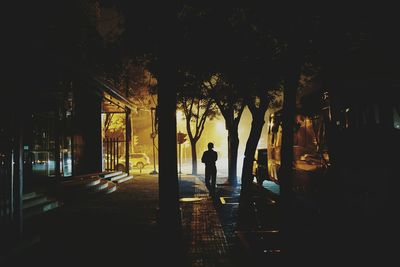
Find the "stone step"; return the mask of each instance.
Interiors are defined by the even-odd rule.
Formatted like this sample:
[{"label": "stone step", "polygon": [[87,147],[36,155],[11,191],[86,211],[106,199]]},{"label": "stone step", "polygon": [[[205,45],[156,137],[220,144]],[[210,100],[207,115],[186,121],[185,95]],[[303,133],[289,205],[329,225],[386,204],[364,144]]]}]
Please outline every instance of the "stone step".
[{"label": "stone step", "polygon": [[109,194],[117,190],[117,186],[114,184],[112,184],[108,186],[104,193],[107,194]]},{"label": "stone step", "polygon": [[32,217],[54,209],[59,207],[61,204],[59,201],[55,200],[47,200],[47,201],[37,205],[27,208],[23,210],[23,215],[24,219],[27,219]]},{"label": "stone step", "polygon": [[[61,197],[66,201],[79,201],[83,198],[88,195],[96,195],[99,193],[107,194],[115,191],[116,189],[115,185],[110,181],[106,179],[100,178],[99,173],[94,175],[75,178],[71,179],[73,180],[63,182],[58,189],[58,193],[60,197]],[[122,177],[121,173],[117,174]]]},{"label": "stone step", "polygon": [[[26,201],[36,197],[40,195],[42,195],[35,192],[28,192],[30,193],[25,193],[22,197],[23,201]],[[2,199],[0,202],[0,208],[6,207],[10,204],[10,200],[8,199]]]},{"label": "stone step", "polygon": [[[23,200],[23,205],[22,209],[25,210],[32,208],[35,206],[40,205],[48,201],[48,198],[44,195],[40,193],[34,192],[30,192],[25,194],[24,194],[22,198]],[[9,207],[5,205],[9,205],[9,200],[7,200],[3,202],[2,203],[0,211],[0,216],[5,216],[10,214],[10,207]]]},{"label": "stone step", "polygon": [[98,192],[108,187],[108,181],[103,179],[101,179],[99,184],[96,185],[92,187],[89,188],[90,192]]},{"label": "stone step", "polygon": [[122,171],[117,171],[113,172],[108,172],[99,174],[100,177],[105,178],[110,178],[115,176],[118,175],[122,174]]},{"label": "stone step", "polygon": [[23,201],[23,208],[24,210],[43,203],[48,201],[48,198],[46,196],[42,195],[37,195],[36,197],[28,199],[28,200]]},{"label": "stone step", "polygon": [[129,180],[133,179],[133,176],[131,175],[124,177],[114,181],[115,182],[119,184]]},{"label": "stone step", "polygon": [[[47,198],[41,194],[39,194],[36,192],[31,192],[23,195],[22,200],[23,198],[23,209],[25,209],[41,203],[47,200]],[[10,201],[11,200],[7,199],[0,202],[0,216],[5,216],[10,214],[10,209],[9,204],[10,206]]]},{"label": "stone step", "polygon": [[37,197],[39,194],[36,192],[30,192],[23,195],[23,201],[24,201]]},{"label": "stone step", "polygon": [[99,187],[94,190],[90,192],[93,194],[108,194],[113,192],[117,189],[116,185],[112,182],[106,180],[102,180]]},{"label": "stone step", "polygon": [[85,189],[96,186],[96,185],[100,184],[101,180],[101,178],[97,177],[91,177],[87,178],[78,178],[70,180],[71,181],[62,182],[61,185],[63,189],[63,190],[74,189]]},{"label": "stone step", "polygon": [[110,178],[106,178],[107,180],[114,181],[121,179],[128,176],[128,174],[126,173],[122,173],[122,174],[115,176],[114,176]]}]

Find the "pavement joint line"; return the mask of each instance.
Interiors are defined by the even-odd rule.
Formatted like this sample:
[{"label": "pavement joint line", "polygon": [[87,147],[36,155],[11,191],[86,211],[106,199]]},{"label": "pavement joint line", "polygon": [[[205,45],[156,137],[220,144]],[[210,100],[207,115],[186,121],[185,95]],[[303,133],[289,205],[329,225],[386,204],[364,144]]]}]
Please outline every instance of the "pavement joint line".
[{"label": "pavement joint line", "polygon": [[277,230],[238,230],[234,232],[237,233],[241,233],[239,234],[246,233],[278,233],[281,231]]}]

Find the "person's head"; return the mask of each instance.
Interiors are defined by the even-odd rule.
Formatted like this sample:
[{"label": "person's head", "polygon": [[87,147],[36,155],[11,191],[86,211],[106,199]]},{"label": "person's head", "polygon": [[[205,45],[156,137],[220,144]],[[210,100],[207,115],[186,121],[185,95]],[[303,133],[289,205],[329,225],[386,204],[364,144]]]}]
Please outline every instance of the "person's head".
[{"label": "person's head", "polygon": [[209,142],[208,144],[208,148],[209,150],[213,149],[214,145],[212,142]]}]

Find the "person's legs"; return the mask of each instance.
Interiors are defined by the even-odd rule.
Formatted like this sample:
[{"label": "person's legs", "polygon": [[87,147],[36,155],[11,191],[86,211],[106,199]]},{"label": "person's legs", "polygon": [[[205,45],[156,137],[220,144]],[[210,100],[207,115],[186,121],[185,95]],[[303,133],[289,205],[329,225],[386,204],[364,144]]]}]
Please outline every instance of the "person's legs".
[{"label": "person's legs", "polygon": [[210,177],[211,175],[211,189],[212,193],[214,193],[216,189],[216,167],[214,167],[212,171]]},{"label": "person's legs", "polygon": [[205,170],[205,180],[206,186],[209,191],[211,191],[211,187],[210,182],[211,174],[209,168],[206,167]]}]

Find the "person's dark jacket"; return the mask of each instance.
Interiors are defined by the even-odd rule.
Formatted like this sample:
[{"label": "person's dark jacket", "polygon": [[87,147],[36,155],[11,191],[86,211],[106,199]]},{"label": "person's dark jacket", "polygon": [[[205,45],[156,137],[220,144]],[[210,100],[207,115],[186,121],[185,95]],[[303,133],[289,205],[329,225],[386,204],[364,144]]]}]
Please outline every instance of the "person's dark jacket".
[{"label": "person's dark jacket", "polygon": [[216,151],[210,150],[208,150],[204,152],[201,160],[203,164],[204,162],[206,166],[215,166],[215,162],[217,161],[218,156]]}]

